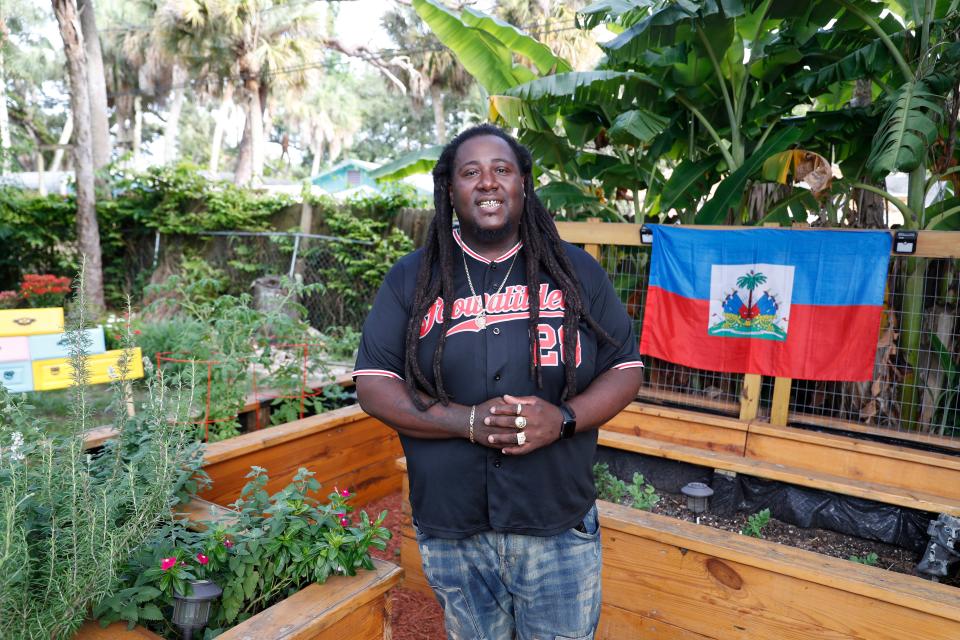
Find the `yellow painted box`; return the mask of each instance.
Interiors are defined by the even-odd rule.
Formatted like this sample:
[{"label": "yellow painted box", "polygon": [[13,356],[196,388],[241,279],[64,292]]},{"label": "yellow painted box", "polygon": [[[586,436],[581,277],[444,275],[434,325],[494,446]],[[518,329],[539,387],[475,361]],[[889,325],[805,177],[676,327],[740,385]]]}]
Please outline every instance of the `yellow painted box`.
[{"label": "yellow painted box", "polygon": [[52,308],[20,309],[0,310],[0,337],[17,336],[25,336],[60,333],[64,331],[64,319],[63,308]]},{"label": "yellow painted box", "polygon": [[[67,388],[73,384],[73,370],[69,359],[65,358],[33,361],[34,390],[43,391]],[[90,384],[100,384],[112,382],[119,379],[118,362],[124,350],[113,350],[100,354],[92,355],[87,358]],[[140,348],[133,348],[131,352],[128,367],[127,379],[142,378],[144,374],[141,352]]]}]

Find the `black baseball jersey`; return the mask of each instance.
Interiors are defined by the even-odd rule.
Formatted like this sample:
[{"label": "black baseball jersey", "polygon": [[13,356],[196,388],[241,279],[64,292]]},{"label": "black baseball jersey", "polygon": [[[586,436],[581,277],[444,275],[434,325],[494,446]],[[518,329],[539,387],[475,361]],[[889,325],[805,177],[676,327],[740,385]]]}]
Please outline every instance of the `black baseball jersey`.
[{"label": "black baseball jersey", "polygon": [[[432,440],[400,436],[408,467],[413,514],[420,531],[440,538],[460,538],[491,529],[503,532],[544,536],[554,535],[578,524],[596,499],[591,467],[598,435],[593,429],[517,457],[460,438]],[[443,317],[443,305],[439,298],[420,323],[419,367],[433,384],[432,359],[441,330],[448,331],[441,367],[444,385],[454,402],[470,406],[504,394],[538,396],[558,406],[565,382],[562,321],[564,306],[562,291],[545,272],[535,297],[540,306],[539,331],[542,390],[530,376],[531,347],[528,333],[530,293],[526,286],[524,255],[520,243],[492,262],[468,248],[454,229],[457,246],[454,257],[455,299],[449,321]],[[642,366],[631,321],[600,264],[582,250],[565,242],[564,247],[579,278],[584,303],[594,319],[614,338],[612,345],[597,336],[585,322],[580,323],[576,357],[578,393],[608,369]],[[422,249],[403,257],[388,273],[365,322],[354,376],[373,375],[404,379],[404,343]],[[464,268],[467,263],[477,297],[472,296]],[[478,323],[478,314],[486,304],[486,318]]]}]

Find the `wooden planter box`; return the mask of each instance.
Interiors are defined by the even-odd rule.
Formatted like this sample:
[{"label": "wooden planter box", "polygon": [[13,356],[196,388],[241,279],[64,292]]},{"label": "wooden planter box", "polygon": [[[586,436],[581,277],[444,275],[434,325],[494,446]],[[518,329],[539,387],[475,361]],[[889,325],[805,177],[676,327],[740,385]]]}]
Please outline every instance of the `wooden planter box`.
[{"label": "wooden planter box", "polygon": [[395,431],[363,412],[358,404],[293,422],[264,429],[207,445],[204,467],[214,484],[200,497],[224,506],[237,500],[252,465],[266,468],[270,479],[266,488],[268,492],[275,492],[286,486],[300,467],[307,467],[323,485],[319,495],[324,496],[336,486],[356,494],[355,506],[365,504],[400,490],[401,472],[396,468],[395,459],[402,454],[398,436]]},{"label": "wooden planter box", "polygon": [[[227,640],[341,640],[347,638],[354,640],[382,640],[391,638],[389,590],[398,584],[403,573],[400,568],[388,562],[375,560],[375,571],[362,571],[353,577],[335,576],[323,584],[313,584],[225,632],[218,637]],[[79,640],[162,640],[159,636],[141,627],[129,630],[120,622],[103,629],[94,622],[88,622],[75,638]]]},{"label": "wooden planter box", "polygon": [[[955,640],[960,637],[960,590],[913,577],[826,556],[601,501],[599,505],[603,542],[603,605],[598,639],[607,640],[742,640],[746,638],[809,640],[859,638],[874,640]],[[409,516],[408,489],[404,481],[404,521],[400,551],[406,587],[429,593]]]}]

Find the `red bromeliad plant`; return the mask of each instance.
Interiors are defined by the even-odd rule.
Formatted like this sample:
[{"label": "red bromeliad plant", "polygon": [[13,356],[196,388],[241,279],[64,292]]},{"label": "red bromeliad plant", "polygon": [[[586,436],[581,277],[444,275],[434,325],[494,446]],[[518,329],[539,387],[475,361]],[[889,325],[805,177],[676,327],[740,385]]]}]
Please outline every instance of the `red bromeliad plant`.
[{"label": "red bromeliad plant", "polygon": [[60,277],[50,274],[25,274],[20,288],[20,296],[33,308],[62,306],[66,295],[70,293],[71,279],[66,277]]}]

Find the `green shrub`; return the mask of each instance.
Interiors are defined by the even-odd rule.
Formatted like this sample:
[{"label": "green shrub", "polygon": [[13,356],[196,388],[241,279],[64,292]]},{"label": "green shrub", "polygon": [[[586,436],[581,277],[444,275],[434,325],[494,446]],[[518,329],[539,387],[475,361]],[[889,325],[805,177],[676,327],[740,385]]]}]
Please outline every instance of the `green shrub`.
[{"label": "green shrub", "polygon": [[643,475],[635,472],[633,475],[631,484],[626,488],[631,498],[633,508],[648,511],[652,509],[660,500],[655,488],[652,484],[646,483]]},{"label": "green shrub", "polygon": [[771,517],[771,513],[769,509],[765,509],[749,516],[746,526],[741,530],[741,534],[757,538],[763,538],[762,531],[769,524]]},{"label": "green shrub", "polygon": [[596,463],[593,468],[594,479],[599,499],[606,500],[612,502],[619,503],[627,495],[628,491],[626,483],[612,474],[607,463]]},{"label": "green shrub", "polygon": [[880,557],[875,552],[871,552],[863,556],[853,555],[848,558],[850,561],[862,564],[869,566],[876,566]]}]

